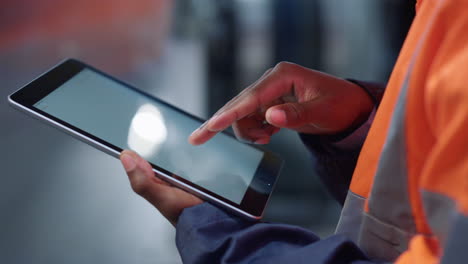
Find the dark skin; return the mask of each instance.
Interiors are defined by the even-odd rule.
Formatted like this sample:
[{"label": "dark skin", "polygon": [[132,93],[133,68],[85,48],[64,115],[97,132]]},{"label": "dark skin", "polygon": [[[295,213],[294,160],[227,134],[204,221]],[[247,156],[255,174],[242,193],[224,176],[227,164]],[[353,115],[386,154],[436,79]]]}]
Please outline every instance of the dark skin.
[{"label": "dark skin", "polygon": [[130,181],[132,189],[138,194],[144,198],[158,209],[161,213],[171,224],[175,226],[179,216],[183,209],[189,207],[202,203],[201,199],[178,188],[173,186],[157,177],[150,164],[133,151],[128,150],[124,150],[120,156],[121,161],[125,169]]},{"label": "dark skin", "polygon": [[[290,63],[280,63],[273,68],[266,71],[264,75],[234,98],[223,107],[189,137],[189,142],[194,145],[199,145],[204,143],[226,128],[232,125],[238,140],[259,144],[267,144],[273,135],[283,128],[291,129],[298,132],[313,134],[336,134],[365,121],[368,117],[373,108],[373,103],[368,94],[355,84],[329,75]],[[183,209],[202,203],[200,199],[157,178],[149,163],[132,151],[124,150],[121,155],[121,161],[129,177],[133,190],[151,203],[174,225]]]}]

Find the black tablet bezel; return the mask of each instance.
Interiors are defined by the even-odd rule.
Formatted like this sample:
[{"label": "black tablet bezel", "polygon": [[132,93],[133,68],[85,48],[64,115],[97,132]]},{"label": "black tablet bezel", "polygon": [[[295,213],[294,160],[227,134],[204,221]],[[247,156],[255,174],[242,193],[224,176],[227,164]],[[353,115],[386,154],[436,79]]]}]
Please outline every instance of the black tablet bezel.
[{"label": "black tablet bezel", "polygon": [[[120,153],[123,149],[107,142],[62,120],[55,117],[35,107],[33,105],[42,99],[84,69],[88,69],[106,77],[135,91],[142,95],[165,105],[201,123],[205,121],[140,90],[105,73],[93,67],[74,59],[68,59],[53,68],[22,88],[11,95],[10,100],[27,108],[42,116],[54,121],[80,134]],[[261,150],[264,154],[262,160],[258,166],[254,176],[240,204],[235,203],[217,194],[212,192],[154,164],[150,163],[155,170],[197,189],[202,192],[232,206],[250,214],[252,218],[259,219],[263,216],[263,212],[265,208],[274,186],[283,162],[278,156],[271,152],[256,146],[250,145],[248,146]],[[222,132],[231,137],[234,136],[226,132]]]}]

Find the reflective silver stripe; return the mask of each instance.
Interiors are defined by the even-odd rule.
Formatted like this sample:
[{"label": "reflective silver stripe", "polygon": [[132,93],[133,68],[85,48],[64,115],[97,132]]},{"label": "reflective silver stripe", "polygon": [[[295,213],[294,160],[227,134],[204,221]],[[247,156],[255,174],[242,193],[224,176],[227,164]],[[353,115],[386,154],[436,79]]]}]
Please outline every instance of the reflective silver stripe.
[{"label": "reflective silver stripe", "polygon": [[444,0],[440,0],[423,34],[419,39],[413,55],[393,113],[387,137],[382,151],[368,203],[370,215],[378,216],[379,220],[395,226],[409,233],[416,233],[416,227],[413,216],[409,195],[407,167],[407,157],[405,131],[405,116],[407,100],[407,95],[410,77],[417,57],[420,51],[425,39]]},{"label": "reflective silver stripe", "polygon": [[363,216],[363,210],[365,201],[349,191],[337,230],[336,231],[350,236],[371,259],[379,261],[394,261],[407,247],[412,235],[416,232],[409,196],[406,156],[405,127],[405,114],[407,93],[412,66],[410,66],[398,98],[396,106],[392,116],[390,127],[379,162],[369,198],[369,212]]},{"label": "reflective silver stripe", "polygon": [[401,253],[407,249],[409,240],[414,235],[399,228],[381,221],[374,216],[364,213],[365,198],[349,191],[343,208],[341,214],[335,233],[344,235],[353,241],[361,247],[371,259],[381,261],[394,261]]},{"label": "reflective silver stripe", "polygon": [[398,228],[393,225],[381,221],[376,217],[366,213],[364,216],[358,245],[362,248],[371,259],[378,261],[395,261],[399,255],[405,251],[408,247],[409,241],[414,234]]},{"label": "reflective silver stripe", "polygon": [[[373,260],[394,261],[399,254],[407,249],[410,239],[417,232],[411,205],[408,184],[406,140],[405,135],[405,116],[410,77],[417,57],[424,41],[444,0],[440,0],[428,24],[415,49],[392,115],[389,129],[375,175],[368,203],[369,212],[361,216],[355,215],[363,212],[364,205],[359,209],[360,205],[349,191],[347,198],[348,205],[343,210],[336,233],[347,233],[354,242],[358,235],[358,244]],[[359,230],[357,235],[353,228]],[[468,258],[464,258],[465,263]]]},{"label": "reflective silver stripe", "polygon": [[425,211],[426,217],[433,232],[437,237],[441,243],[442,247],[445,244],[448,232],[450,227],[453,222],[454,218],[457,214],[455,201],[450,198],[446,196],[441,194],[423,190],[422,192],[423,206]]},{"label": "reflective silver stripe", "polygon": [[360,229],[364,210],[365,198],[362,197],[350,191],[348,192],[340,217],[335,233],[344,235],[353,241],[357,244],[359,239]]},{"label": "reflective silver stripe", "polygon": [[379,220],[384,221],[408,232],[414,233],[416,230],[411,207],[408,190],[408,185],[406,151],[405,126],[405,114],[407,98],[407,92],[409,84],[409,77],[413,67],[411,65],[400,92],[390,125],[387,137],[380,159],[369,199],[369,212],[373,215],[378,216]]},{"label": "reflective silver stripe", "polygon": [[458,214],[455,219],[454,224],[449,236],[444,250],[444,254],[442,258],[440,263],[443,264],[468,263],[468,217],[462,214]]}]

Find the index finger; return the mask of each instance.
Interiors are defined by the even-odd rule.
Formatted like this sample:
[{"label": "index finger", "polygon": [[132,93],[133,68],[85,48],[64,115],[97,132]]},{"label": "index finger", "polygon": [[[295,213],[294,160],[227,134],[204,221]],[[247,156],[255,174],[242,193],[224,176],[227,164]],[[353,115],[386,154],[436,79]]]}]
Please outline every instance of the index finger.
[{"label": "index finger", "polygon": [[192,133],[189,138],[189,142],[194,145],[203,144],[214,136],[219,132],[225,129],[237,121],[245,117],[254,112],[261,107],[291,91],[294,84],[293,79],[287,74],[283,74],[283,71],[275,68],[266,76],[240,94],[240,95],[229,102],[222,108],[210,119],[203,125]]}]

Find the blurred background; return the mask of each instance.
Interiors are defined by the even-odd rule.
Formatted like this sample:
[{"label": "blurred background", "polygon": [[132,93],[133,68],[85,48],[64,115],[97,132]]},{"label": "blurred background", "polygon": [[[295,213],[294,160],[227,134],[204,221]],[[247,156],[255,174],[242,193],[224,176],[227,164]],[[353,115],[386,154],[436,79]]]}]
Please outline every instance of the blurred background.
[{"label": "blurred background", "polygon": [[[0,5],[0,147],[0,163],[2,167],[0,190],[0,263],[181,263],[174,242],[174,229],[156,210],[132,192],[119,161],[7,106],[7,96],[64,58],[73,57],[84,61],[202,118],[207,118],[229,99],[255,80],[266,70],[281,61],[289,61],[347,78],[386,82],[414,15],[414,2],[406,0],[361,0],[349,1],[327,0],[114,0],[1,0]],[[314,162],[293,132],[281,131],[267,147],[285,157],[286,164],[266,213],[265,220],[304,226],[323,236],[333,233],[341,207],[325,192],[313,173]]]}]

